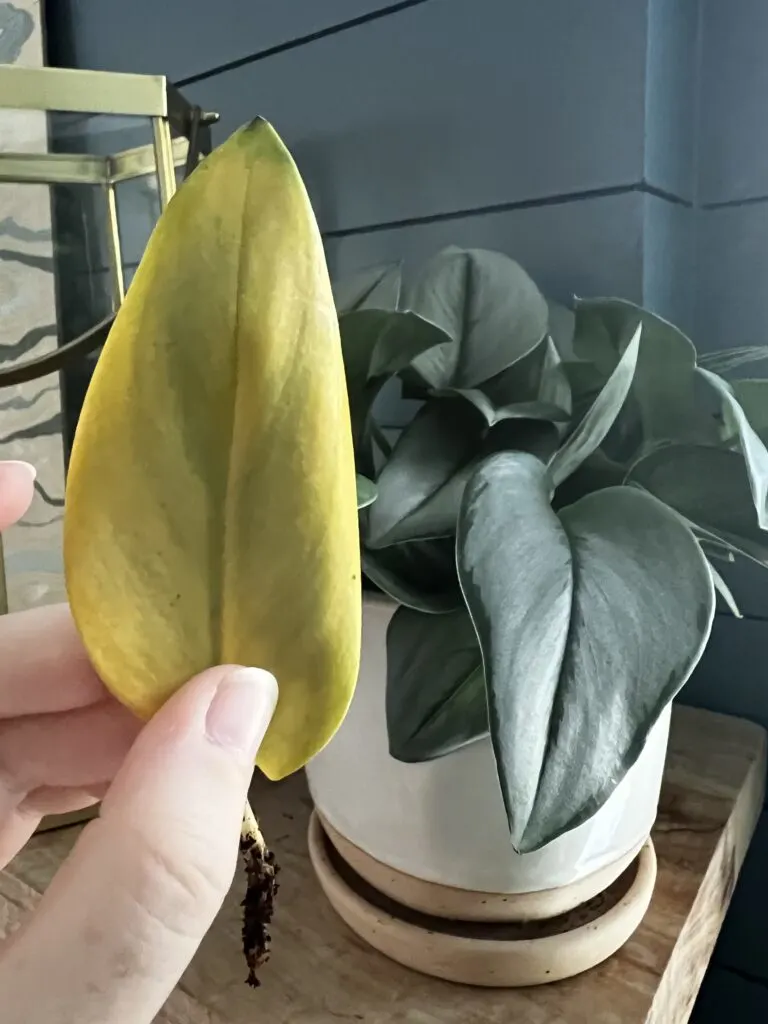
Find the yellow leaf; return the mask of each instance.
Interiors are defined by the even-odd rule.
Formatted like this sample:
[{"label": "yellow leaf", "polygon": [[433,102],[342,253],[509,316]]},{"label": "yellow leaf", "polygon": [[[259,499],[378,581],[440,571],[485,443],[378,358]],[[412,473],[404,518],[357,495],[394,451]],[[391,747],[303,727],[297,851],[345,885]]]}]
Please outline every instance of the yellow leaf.
[{"label": "yellow leaf", "polygon": [[94,666],[112,693],[141,717],[149,718],[190,676],[214,664],[233,663],[266,668],[275,674],[281,687],[278,709],[256,762],[270,778],[278,779],[303,766],[331,737],[346,713],[356,681],[360,646],[361,590],[354,456],[338,325],[320,237],[305,189],[293,161],[271,126],[259,120],[241,129],[202,163],[182,186],[157,225],[100,358],[80,416],[68,474],[64,540],[67,586],[75,622]]}]

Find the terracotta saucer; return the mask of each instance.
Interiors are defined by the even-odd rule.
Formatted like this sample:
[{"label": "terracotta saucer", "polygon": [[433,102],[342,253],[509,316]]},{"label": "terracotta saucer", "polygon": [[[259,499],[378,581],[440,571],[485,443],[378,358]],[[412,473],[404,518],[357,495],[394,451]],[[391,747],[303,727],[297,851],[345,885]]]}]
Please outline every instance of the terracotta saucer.
[{"label": "terracotta saucer", "polygon": [[455,921],[423,914],[398,904],[378,892],[345,863],[326,836],[317,814],[312,815],[309,828],[309,854],[321,887],[337,913],[358,936],[387,957],[418,972],[461,984],[489,987],[518,987],[544,984],[575,976],[601,963],[623,946],[641,923],[651,899],[656,879],[656,855],[650,838],[632,864],[607,890],[567,913],[545,921],[497,924]]},{"label": "terracotta saucer", "polygon": [[472,891],[420,879],[384,864],[341,835],[320,813],[316,811],[323,830],[342,859],[363,879],[381,893],[402,905],[429,915],[462,921],[509,922],[548,920],[570,911],[608,889],[636,858],[643,846],[642,842],[618,860],[570,885],[533,892],[510,894]]}]

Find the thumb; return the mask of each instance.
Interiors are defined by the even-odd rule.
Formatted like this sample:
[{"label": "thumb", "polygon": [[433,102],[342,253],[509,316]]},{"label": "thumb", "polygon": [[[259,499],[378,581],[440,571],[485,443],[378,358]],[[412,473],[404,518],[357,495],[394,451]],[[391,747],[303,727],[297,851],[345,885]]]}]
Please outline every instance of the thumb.
[{"label": "thumb", "polygon": [[240,826],[256,753],[276,706],[277,686],[273,676],[259,670],[229,666],[212,669],[195,678],[165,705],[142,731],[104,801],[100,818],[87,827],[68,861],[58,873],[28,926],[12,940],[0,959],[0,990],[5,994],[3,1024],[76,1021],[80,1024],[150,1024],[181,976],[218,911],[232,881],[236,863]]}]

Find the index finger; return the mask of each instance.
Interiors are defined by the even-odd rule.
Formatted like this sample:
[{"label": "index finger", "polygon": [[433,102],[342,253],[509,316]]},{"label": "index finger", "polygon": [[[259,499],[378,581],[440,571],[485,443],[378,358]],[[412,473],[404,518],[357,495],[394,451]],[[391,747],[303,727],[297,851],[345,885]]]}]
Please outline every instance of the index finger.
[{"label": "index finger", "polygon": [[91,665],[77,633],[68,605],[48,606],[0,616],[0,718],[65,711],[87,706],[105,698],[107,692]]}]

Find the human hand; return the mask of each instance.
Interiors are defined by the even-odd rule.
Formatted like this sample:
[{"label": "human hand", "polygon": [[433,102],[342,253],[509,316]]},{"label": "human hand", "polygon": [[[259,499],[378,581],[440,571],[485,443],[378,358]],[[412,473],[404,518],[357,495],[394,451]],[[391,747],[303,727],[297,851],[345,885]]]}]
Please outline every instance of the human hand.
[{"label": "human hand", "polygon": [[[211,669],[194,678],[143,727],[109,695],[95,674],[80,643],[67,606],[54,606],[0,617],[0,869],[25,844],[44,814],[78,810],[103,798],[100,818],[89,824],[30,919],[0,946],[0,1004],[5,1024],[150,1024],[190,961],[230,887],[235,869],[241,821],[256,754],[278,700],[275,679],[266,672],[229,665]],[[0,531],[24,514],[33,496],[34,472],[22,463],[0,463]]]}]

